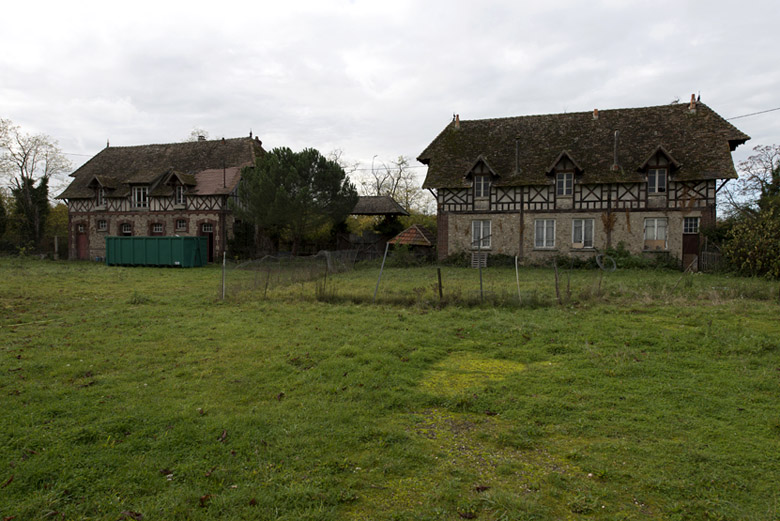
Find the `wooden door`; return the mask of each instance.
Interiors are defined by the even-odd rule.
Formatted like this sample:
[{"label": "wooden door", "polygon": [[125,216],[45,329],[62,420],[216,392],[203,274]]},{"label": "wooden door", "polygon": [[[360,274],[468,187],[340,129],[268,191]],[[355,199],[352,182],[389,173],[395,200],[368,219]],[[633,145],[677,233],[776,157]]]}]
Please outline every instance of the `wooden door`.
[{"label": "wooden door", "polygon": [[199,235],[207,237],[208,241],[208,255],[207,262],[214,262],[214,237],[213,224],[209,223],[202,223],[199,230]]},{"label": "wooden door", "polygon": [[89,260],[89,244],[88,237],[86,233],[79,233],[77,236],[77,258],[80,260]]},{"label": "wooden door", "polygon": [[[682,256],[682,264],[683,269],[687,269],[690,265],[692,271],[698,271],[699,267],[699,253],[700,237],[698,233],[683,233]],[[693,267],[690,263],[694,263]]]}]

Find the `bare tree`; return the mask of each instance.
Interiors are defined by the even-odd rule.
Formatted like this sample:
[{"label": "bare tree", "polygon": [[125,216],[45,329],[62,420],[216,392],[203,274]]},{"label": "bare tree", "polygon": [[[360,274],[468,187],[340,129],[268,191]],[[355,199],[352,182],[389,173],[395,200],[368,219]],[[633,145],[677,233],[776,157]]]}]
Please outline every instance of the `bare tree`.
[{"label": "bare tree", "polygon": [[409,158],[400,155],[395,161],[375,163],[375,155],[370,172],[360,177],[359,184],[359,189],[362,195],[373,196],[390,196],[409,212],[424,213],[428,210],[430,196],[422,190],[419,181],[410,165]]},{"label": "bare tree", "polygon": [[209,135],[208,131],[202,128],[195,126],[197,127],[193,127],[186,141],[191,142],[208,139]]},{"label": "bare tree", "polygon": [[48,187],[53,178],[68,171],[71,165],[62,152],[56,141],[44,134],[29,134],[24,132],[10,121],[0,119],[0,174],[9,182],[15,206],[14,213],[21,219],[20,230],[25,241],[30,241],[37,246],[42,236],[49,203],[48,198]]},{"label": "bare tree", "polygon": [[729,210],[733,213],[755,213],[761,210],[770,199],[780,197],[780,145],[760,145],[753,148],[755,154],[740,162],[738,166],[740,176],[736,183],[725,190],[725,196]]}]

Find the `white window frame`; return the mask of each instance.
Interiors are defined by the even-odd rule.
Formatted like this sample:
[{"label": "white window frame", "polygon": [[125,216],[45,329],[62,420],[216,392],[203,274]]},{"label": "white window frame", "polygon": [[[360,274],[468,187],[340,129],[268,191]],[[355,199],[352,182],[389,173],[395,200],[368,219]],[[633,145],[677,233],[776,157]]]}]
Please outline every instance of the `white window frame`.
[{"label": "white window frame", "polygon": [[[644,218],[644,238],[645,242],[650,241],[657,241],[664,240],[664,250],[668,249],[668,218]],[[664,235],[662,239],[658,237],[660,228],[664,230]],[[658,225],[663,222],[663,227]]]},{"label": "white window frame", "polygon": [[132,225],[129,223],[122,223],[120,227],[120,233],[124,235],[125,234],[132,234]]},{"label": "white window frame", "polygon": [[96,190],[96,205],[97,207],[101,207],[105,205],[105,189],[102,187],[98,187]]},{"label": "white window frame", "polygon": [[667,190],[667,169],[663,168],[657,168],[653,169],[649,169],[647,178],[648,180],[648,193],[653,194],[664,194]]},{"label": "white window frame", "polygon": [[100,231],[107,231],[108,227],[108,225],[107,220],[103,219],[101,219],[97,221],[97,230]]},{"label": "white window frame", "polygon": [[179,205],[186,205],[185,187],[182,185],[176,185],[174,191],[174,204]]},{"label": "white window frame", "polygon": [[573,188],[574,172],[559,172],[556,176],[556,194],[559,196],[571,196],[573,193]]},{"label": "white window frame", "polygon": [[152,226],[152,233],[163,233],[164,229],[163,224],[159,223],[153,223]]},{"label": "white window frame", "polygon": [[491,183],[489,175],[474,175],[474,197],[477,199],[484,199],[489,198]]},{"label": "white window frame", "polygon": [[683,224],[683,234],[698,234],[700,230],[700,217],[684,217]]},{"label": "white window frame", "polygon": [[203,233],[213,233],[213,224],[211,223],[204,223],[201,225],[201,229]]},{"label": "white window frame", "polygon": [[[555,249],[556,220],[554,219],[534,219],[534,249]],[[541,225],[541,234],[540,231],[540,223]]]},{"label": "white window frame", "polygon": [[148,208],[149,204],[148,193],[148,186],[133,186],[133,207],[138,208]]},{"label": "white window frame", "polygon": [[483,250],[491,248],[491,244],[492,234],[491,230],[492,226],[490,220],[472,220],[472,240],[471,245],[472,249],[479,249]]},{"label": "white window frame", "polygon": [[175,224],[176,228],[175,226],[176,231],[186,231],[187,229],[187,223],[186,219],[177,219]]},{"label": "white window frame", "polygon": [[[576,248],[594,248],[594,219],[590,218],[591,219],[572,219],[572,246],[582,244]],[[588,234],[590,235],[589,240],[588,239]]]}]

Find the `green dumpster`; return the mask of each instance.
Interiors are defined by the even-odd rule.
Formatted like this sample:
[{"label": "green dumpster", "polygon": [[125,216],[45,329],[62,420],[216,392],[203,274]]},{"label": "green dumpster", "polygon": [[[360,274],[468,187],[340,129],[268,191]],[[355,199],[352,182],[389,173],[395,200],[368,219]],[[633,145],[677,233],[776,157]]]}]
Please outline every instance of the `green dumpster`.
[{"label": "green dumpster", "polygon": [[163,266],[196,267],[204,266],[207,262],[208,254],[208,239],[204,237],[142,237],[108,236],[106,240],[106,265],[142,266]]}]

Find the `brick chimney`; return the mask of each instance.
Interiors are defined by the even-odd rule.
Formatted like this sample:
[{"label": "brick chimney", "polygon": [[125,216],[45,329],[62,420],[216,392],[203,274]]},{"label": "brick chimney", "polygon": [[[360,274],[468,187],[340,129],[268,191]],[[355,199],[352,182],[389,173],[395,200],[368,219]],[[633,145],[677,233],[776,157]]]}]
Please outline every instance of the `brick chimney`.
[{"label": "brick chimney", "polygon": [[455,128],[458,129],[460,128],[460,121],[459,114],[456,114],[455,117]]},{"label": "brick chimney", "polygon": [[598,121],[599,115],[598,109],[594,109],[593,112],[593,119]]},{"label": "brick chimney", "polygon": [[689,106],[689,111],[693,113],[696,112],[696,107],[697,103],[695,94],[691,94],[691,100]]}]

